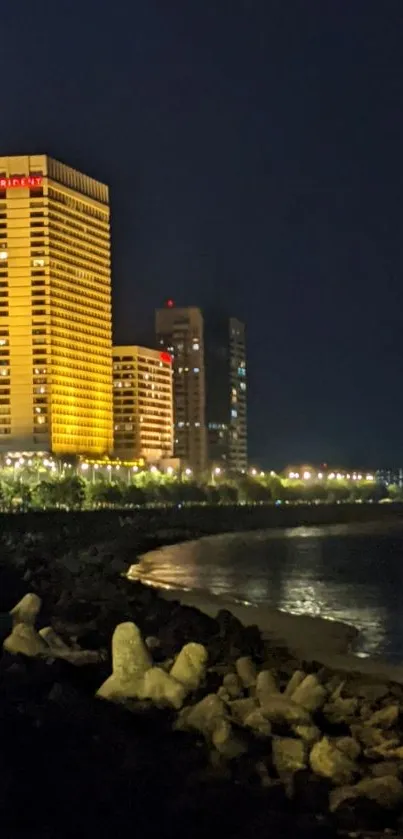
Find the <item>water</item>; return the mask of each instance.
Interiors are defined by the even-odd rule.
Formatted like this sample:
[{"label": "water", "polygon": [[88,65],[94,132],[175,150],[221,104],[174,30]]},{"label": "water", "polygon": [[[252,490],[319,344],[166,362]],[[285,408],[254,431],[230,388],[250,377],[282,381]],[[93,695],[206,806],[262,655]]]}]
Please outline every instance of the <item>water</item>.
[{"label": "water", "polygon": [[330,527],[304,527],[289,530],[218,536],[164,548],[145,555],[137,569],[139,576],[153,585],[166,584],[175,588],[199,589],[214,594],[270,606],[287,612],[336,619],[355,626],[360,632],[354,651],[361,656],[380,655],[394,663],[403,663],[403,526],[341,525]]}]

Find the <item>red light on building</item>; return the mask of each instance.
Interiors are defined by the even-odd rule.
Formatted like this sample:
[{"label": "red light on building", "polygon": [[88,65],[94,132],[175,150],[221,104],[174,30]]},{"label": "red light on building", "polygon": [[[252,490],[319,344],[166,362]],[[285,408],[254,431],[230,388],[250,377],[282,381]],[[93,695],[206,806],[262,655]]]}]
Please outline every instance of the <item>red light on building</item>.
[{"label": "red light on building", "polygon": [[22,177],[0,178],[0,189],[25,188],[35,188],[43,186],[43,176],[28,176],[26,177]]},{"label": "red light on building", "polygon": [[161,352],[160,354],[160,358],[162,362],[171,364],[172,362],[172,358],[170,354],[166,352]]},{"label": "red light on building", "polygon": [[168,299],[166,302],[166,307],[168,308],[172,308],[174,307],[174,303],[173,299]]}]

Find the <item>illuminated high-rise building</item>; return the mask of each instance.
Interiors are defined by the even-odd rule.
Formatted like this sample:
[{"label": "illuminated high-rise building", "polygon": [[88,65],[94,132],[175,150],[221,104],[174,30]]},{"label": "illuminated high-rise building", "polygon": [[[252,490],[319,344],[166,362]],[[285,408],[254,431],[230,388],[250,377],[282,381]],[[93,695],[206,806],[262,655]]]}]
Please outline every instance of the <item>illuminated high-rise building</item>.
[{"label": "illuminated high-rise building", "polygon": [[197,307],[176,308],[172,301],[168,300],[164,308],[156,310],[156,330],[159,347],[173,356],[174,424],[174,456],[180,459],[184,467],[189,468],[196,474],[201,474],[206,468],[205,386],[203,314]]},{"label": "illuminated high-rise building", "polygon": [[107,186],[45,155],[0,157],[0,451],[38,451],[68,454],[102,455],[112,450],[113,438],[111,308],[109,197]]},{"label": "illuminated high-rise building", "polygon": [[173,448],[173,408],[172,359],[168,353],[137,346],[113,346],[114,423],[114,452],[117,457],[127,460],[143,459],[150,463],[156,463],[172,456]]},{"label": "illuminated high-rise building", "polygon": [[210,465],[226,469],[232,472],[244,472],[247,468],[247,382],[245,328],[244,324],[235,318],[212,313],[205,316],[206,395],[206,415],[209,459]]}]

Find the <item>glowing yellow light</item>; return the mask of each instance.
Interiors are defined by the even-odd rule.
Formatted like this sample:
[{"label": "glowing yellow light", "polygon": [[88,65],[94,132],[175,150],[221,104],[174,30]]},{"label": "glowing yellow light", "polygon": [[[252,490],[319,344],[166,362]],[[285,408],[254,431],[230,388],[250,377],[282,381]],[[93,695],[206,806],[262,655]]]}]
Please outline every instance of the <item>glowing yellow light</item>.
[{"label": "glowing yellow light", "polygon": [[324,473],[320,472],[318,474],[318,479],[321,480],[323,479],[323,474]]},{"label": "glowing yellow light", "polygon": [[366,476],[366,480],[368,481],[372,481],[374,480],[374,476],[371,474],[367,474]]},{"label": "glowing yellow light", "polygon": [[303,479],[305,480],[309,480],[311,477],[311,472],[307,470],[303,472]]},{"label": "glowing yellow light", "polygon": [[357,480],[362,480],[362,474],[358,474],[357,478],[359,479]]},{"label": "glowing yellow light", "polygon": [[220,475],[221,471],[221,468],[220,467],[216,467],[214,470],[214,472],[216,475]]},{"label": "glowing yellow light", "polygon": [[4,250],[3,250],[1,251],[0,252],[0,260],[7,260],[8,258],[8,252]]},{"label": "glowing yellow light", "polygon": [[89,466],[89,464],[87,463],[82,463],[81,465],[81,469],[84,471],[88,470]]},{"label": "glowing yellow light", "polygon": [[335,473],[333,472],[329,474],[328,477],[331,481],[332,480],[335,478]]},{"label": "glowing yellow light", "polygon": [[336,480],[341,480],[343,477],[341,473],[337,473],[336,477],[338,479]]},{"label": "glowing yellow light", "polygon": [[254,476],[256,476],[257,472],[257,470],[256,469],[252,469],[251,471],[251,475]]},{"label": "glowing yellow light", "polygon": [[190,468],[186,468],[185,470],[185,474],[187,475],[191,475],[192,474],[192,470]]},{"label": "glowing yellow light", "polygon": [[172,466],[168,466],[166,471],[168,475],[172,475],[174,471],[174,470]]}]

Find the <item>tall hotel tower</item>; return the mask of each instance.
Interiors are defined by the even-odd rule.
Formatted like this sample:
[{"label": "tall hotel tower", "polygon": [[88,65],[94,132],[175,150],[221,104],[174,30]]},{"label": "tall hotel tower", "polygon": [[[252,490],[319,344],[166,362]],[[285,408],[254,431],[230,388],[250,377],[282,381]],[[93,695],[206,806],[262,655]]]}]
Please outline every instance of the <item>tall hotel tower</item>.
[{"label": "tall hotel tower", "polygon": [[57,455],[72,454],[103,455],[113,450],[111,302],[109,197],[107,186],[44,155],[0,157],[0,451],[51,452]]}]

